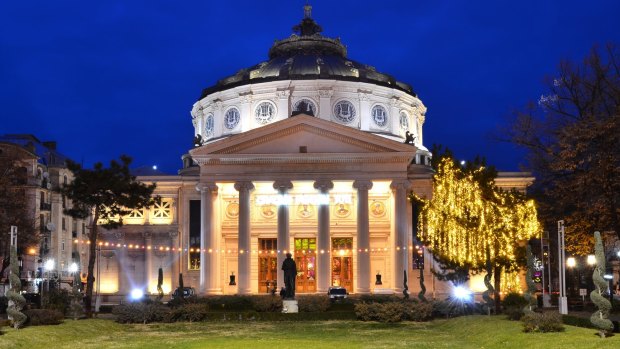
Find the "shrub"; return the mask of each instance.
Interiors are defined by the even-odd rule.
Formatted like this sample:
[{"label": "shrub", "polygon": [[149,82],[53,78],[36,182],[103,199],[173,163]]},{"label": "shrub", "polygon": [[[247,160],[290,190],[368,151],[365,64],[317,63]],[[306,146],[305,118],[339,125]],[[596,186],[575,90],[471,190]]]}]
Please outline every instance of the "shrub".
[{"label": "shrub", "polygon": [[523,295],[516,293],[508,293],[502,301],[503,311],[507,316],[509,320],[520,320],[524,314],[523,309],[528,303],[527,299]]},{"label": "shrub", "polygon": [[403,321],[404,307],[402,303],[392,302],[388,303],[360,303],[355,305],[355,313],[358,319],[365,321],[374,321],[391,323]]},{"label": "shrub", "polygon": [[28,318],[27,322],[26,324],[31,326],[50,325],[56,325],[62,323],[65,316],[59,311],[51,309],[31,309],[29,310],[25,310],[24,313]]},{"label": "shrub", "polygon": [[170,309],[158,303],[130,303],[128,304],[120,305],[114,308],[113,312],[117,317],[116,321],[120,323],[146,323],[162,321],[167,315]]},{"label": "shrub", "polygon": [[299,312],[324,312],[328,310],[330,306],[331,301],[327,296],[323,295],[305,295],[297,297],[298,303]]},{"label": "shrub", "polygon": [[258,312],[282,312],[282,301],[279,297],[271,296],[256,296],[252,298],[253,306],[254,310]]},{"label": "shrub", "polygon": [[381,303],[396,302],[400,300],[400,298],[394,295],[381,295],[367,294],[363,294],[365,295],[360,295],[356,298],[360,301],[358,302],[367,303]]},{"label": "shrub", "polygon": [[418,322],[432,320],[433,306],[431,303],[425,302],[406,302],[402,304],[404,307],[403,320],[416,321]]},{"label": "shrub", "polygon": [[562,318],[560,314],[556,313],[549,312],[541,313],[532,313],[525,314],[522,318],[523,325],[524,327],[523,332],[540,332],[544,333],[549,332],[561,332],[565,329],[562,322]]},{"label": "shrub", "polygon": [[42,299],[42,309],[56,310],[60,312],[64,315],[67,311],[70,305],[71,301],[71,297],[70,293],[66,290],[60,289],[51,289],[47,292],[46,292]]},{"label": "shrub", "polygon": [[180,322],[184,321],[189,322],[196,322],[206,320],[208,315],[209,308],[207,304],[193,303],[195,304],[186,304],[175,308],[169,311],[164,317],[164,322]]}]

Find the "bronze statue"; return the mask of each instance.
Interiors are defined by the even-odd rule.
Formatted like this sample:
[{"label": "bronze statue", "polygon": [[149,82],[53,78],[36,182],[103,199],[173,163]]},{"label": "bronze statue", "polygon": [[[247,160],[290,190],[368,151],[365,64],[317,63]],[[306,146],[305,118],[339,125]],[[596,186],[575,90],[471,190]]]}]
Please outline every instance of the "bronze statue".
[{"label": "bronze statue", "polygon": [[413,145],[416,137],[412,136],[414,135],[408,131],[406,131],[406,135],[404,143]]},{"label": "bronze statue", "polygon": [[202,135],[198,134],[194,137],[193,142],[194,147],[198,147],[202,145],[203,143]]},{"label": "bronze statue", "polygon": [[285,288],[284,299],[294,299],[295,293],[295,283],[297,272],[296,264],[292,257],[291,253],[286,253],[286,259],[283,261],[281,269],[284,271],[284,278]]}]

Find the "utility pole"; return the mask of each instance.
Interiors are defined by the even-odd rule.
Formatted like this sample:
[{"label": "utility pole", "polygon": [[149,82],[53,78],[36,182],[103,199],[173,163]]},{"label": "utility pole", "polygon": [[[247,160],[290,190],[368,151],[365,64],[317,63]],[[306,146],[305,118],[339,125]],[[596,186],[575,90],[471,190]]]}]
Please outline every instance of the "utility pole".
[{"label": "utility pole", "polygon": [[566,293],[566,277],[565,270],[566,272],[565,253],[565,229],[563,220],[558,220],[558,260],[559,282],[559,314],[568,314],[567,300]]}]

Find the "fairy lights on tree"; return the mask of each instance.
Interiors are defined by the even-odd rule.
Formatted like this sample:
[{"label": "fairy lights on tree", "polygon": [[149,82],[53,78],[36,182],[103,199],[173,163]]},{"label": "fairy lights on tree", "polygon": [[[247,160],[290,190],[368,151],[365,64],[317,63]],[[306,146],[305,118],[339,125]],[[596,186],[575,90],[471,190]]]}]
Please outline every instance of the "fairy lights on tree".
[{"label": "fairy lights on tree", "polygon": [[526,200],[522,194],[512,191],[502,191],[493,184],[493,179],[484,173],[485,167],[465,170],[456,165],[452,157],[444,157],[437,167],[434,182],[433,198],[429,200],[420,199],[424,204],[419,222],[420,238],[433,253],[443,260],[473,270],[485,271],[488,261],[492,265],[495,278],[496,292],[499,292],[501,274],[518,270],[518,254],[519,244],[537,236],[541,230],[537,217],[536,207],[532,200]]}]

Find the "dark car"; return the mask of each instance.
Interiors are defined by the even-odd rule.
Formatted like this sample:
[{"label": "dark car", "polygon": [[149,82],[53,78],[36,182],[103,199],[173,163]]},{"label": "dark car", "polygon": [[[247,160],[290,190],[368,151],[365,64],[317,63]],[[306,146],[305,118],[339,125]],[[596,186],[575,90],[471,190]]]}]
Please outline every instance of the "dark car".
[{"label": "dark car", "polygon": [[[186,298],[190,297],[195,296],[195,289],[191,287],[184,287],[182,290],[182,298]],[[182,289],[178,288],[172,293],[171,297],[172,299],[176,299],[181,298],[181,290]]]},{"label": "dark car", "polygon": [[348,294],[346,288],[342,287],[330,287],[327,293],[329,298],[334,301],[337,300],[341,300],[347,298]]}]

